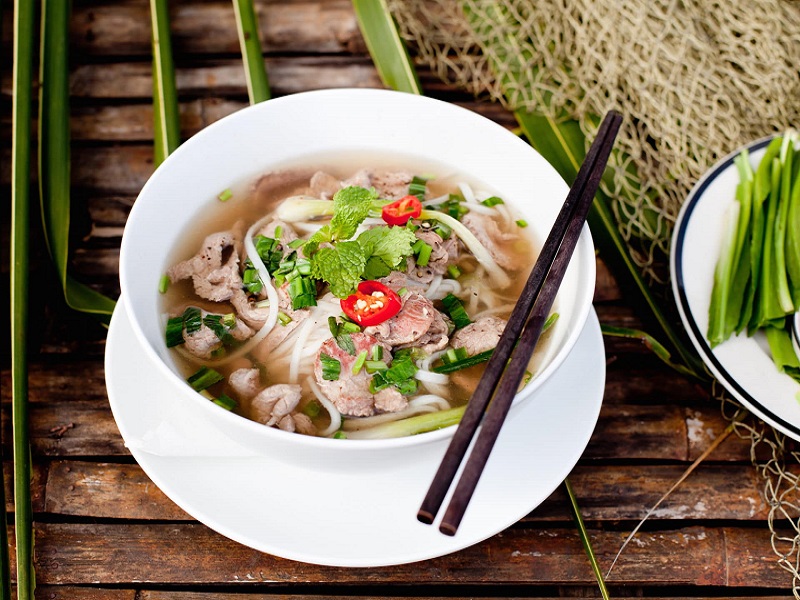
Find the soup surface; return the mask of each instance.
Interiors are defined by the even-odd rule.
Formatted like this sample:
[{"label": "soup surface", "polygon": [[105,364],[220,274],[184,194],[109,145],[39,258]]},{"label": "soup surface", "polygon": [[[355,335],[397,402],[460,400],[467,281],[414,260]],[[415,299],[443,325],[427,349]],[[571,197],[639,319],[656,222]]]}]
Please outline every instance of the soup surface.
[{"label": "soup surface", "polygon": [[[172,348],[175,361],[194,389],[225,408],[267,426],[309,435],[358,439],[408,435],[456,424],[500,336],[536,255],[524,222],[489,188],[441,165],[363,155],[322,159],[277,169],[240,188],[225,190],[185,236],[170,260],[162,285],[167,345]],[[541,351],[532,359],[531,373]]]}]

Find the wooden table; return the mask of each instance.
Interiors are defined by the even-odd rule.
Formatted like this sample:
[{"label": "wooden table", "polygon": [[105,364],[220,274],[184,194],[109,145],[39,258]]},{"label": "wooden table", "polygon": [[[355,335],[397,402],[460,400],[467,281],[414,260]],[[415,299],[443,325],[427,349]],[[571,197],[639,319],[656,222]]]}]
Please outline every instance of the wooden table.
[{"label": "wooden table", "polygon": [[[148,479],[125,448],[109,409],[103,371],[105,330],[91,318],[66,309],[42,244],[39,224],[34,213],[32,234],[30,399],[38,598],[182,599],[238,598],[255,593],[283,598],[360,597],[544,597],[597,595],[597,589],[561,489],[516,525],[482,543],[452,555],[406,566],[364,569],[331,568],[298,563],[254,551],[229,540],[193,520],[170,501]],[[149,13],[147,0],[74,0],[71,34],[73,163],[73,274],[116,298],[118,250],[125,219],[135,197],[153,169]],[[606,398],[595,434],[570,479],[580,501],[602,568],[607,568],[628,533],[656,500],[727,425],[717,402],[703,389],[671,372],[638,343],[608,337]],[[749,444],[734,436],[725,441],[647,523],[622,556],[607,583],[616,596],[719,597],[787,595],[792,580],[772,551],[761,481],[750,461]],[[268,71],[274,96],[330,86],[381,87],[347,0],[273,0],[257,2]],[[184,138],[247,103],[232,8],[226,0],[185,0],[170,2]],[[601,262],[595,305],[602,323],[637,327],[642,323]],[[513,117],[495,105],[477,102],[422,71],[425,93],[464,105],[512,128]],[[6,497],[11,498],[10,371],[5,349],[2,374],[3,449]],[[10,51],[3,57],[4,207],[9,207]],[[9,224],[2,218],[3,286],[7,286]],[[10,49],[11,3],[4,3],[4,49]],[[7,287],[1,299],[7,309]]]}]

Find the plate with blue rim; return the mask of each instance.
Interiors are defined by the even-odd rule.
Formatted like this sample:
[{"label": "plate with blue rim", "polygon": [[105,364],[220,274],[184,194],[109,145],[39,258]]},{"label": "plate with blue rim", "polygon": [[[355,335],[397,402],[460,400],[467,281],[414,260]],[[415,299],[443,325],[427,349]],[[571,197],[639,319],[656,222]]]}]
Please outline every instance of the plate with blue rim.
[{"label": "plate with blue rim", "polygon": [[772,360],[765,337],[760,333],[750,336],[743,332],[712,348],[706,338],[709,319],[708,312],[717,260],[720,255],[726,211],[733,205],[739,177],[734,160],[744,149],[748,150],[751,163],[755,169],[773,136],[754,141],[726,156],[704,174],[691,191],[681,208],[672,237],[670,263],[672,287],[682,321],[696,350],[710,371],[735,399],[764,421],[786,435],[800,442],[800,385],[788,375],[779,372]]}]

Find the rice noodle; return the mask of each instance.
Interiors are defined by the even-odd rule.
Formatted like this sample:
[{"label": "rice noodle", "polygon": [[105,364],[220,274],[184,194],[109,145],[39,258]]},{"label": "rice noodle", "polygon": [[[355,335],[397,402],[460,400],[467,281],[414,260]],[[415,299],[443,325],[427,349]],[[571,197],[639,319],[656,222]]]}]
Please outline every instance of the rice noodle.
[{"label": "rice noodle", "polygon": [[319,402],[329,413],[331,422],[327,428],[319,433],[320,436],[327,437],[332,435],[342,427],[342,418],[341,414],[332,403],[321,391],[315,382],[313,377],[309,376],[306,380],[311,390]]},{"label": "rice noodle", "polygon": [[436,275],[431,282],[428,287],[424,294],[425,297],[432,299],[435,297],[436,292],[443,280],[442,275]]},{"label": "rice noodle", "polygon": [[297,383],[298,379],[298,373],[300,368],[301,352],[305,345],[307,339],[315,323],[313,315],[305,320],[301,326],[292,350],[289,366],[289,383]]},{"label": "rice noodle", "polygon": [[498,314],[509,314],[513,310],[514,306],[513,304],[507,304],[499,306],[492,308],[488,308],[480,312],[473,315],[472,318],[474,320]]},{"label": "rice noodle", "polygon": [[449,293],[459,296],[462,290],[462,286],[456,279],[443,279],[438,287],[436,295],[426,294],[431,300],[442,299]]},{"label": "rice noodle", "polygon": [[419,369],[414,376],[416,379],[427,384],[429,383],[443,385],[447,384],[449,381],[448,375],[423,369]]}]

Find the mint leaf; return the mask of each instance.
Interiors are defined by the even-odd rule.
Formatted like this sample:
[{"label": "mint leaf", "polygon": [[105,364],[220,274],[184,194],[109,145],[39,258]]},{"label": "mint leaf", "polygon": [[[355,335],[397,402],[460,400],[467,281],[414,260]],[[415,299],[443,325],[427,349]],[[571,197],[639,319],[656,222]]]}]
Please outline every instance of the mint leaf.
[{"label": "mint leaf", "polygon": [[372,256],[367,260],[363,274],[363,278],[366,280],[375,280],[389,275],[392,270],[384,261],[384,260],[376,256]]},{"label": "mint leaf", "polygon": [[354,186],[350,186],[337,191],[333,197],[334,207],[334,214],[330,223],[330,232],[333,240],[348,240],[354,235],[358,227],[368,215],[373,203],[379,197],[374,189],[368,189]]},{"label": "mint leaf", "polygon": [[345,298],[354,292],[366,265],[366,257],[357,241],[342,241],[331,247],[325,247],[318,250],[311,259],[311,277],[327,282],[333,295],[339,298]]},{"label": "mint leaf", "polygon": [[330,242],[332,239],[329,225],[325,225],[312,235],[302,247],[302,253],[309,259],[316,251],[321,243]]},{"label": "mint leaf", "polygon": [[391,268],[396,269],[404,259],[412,254],[412,246],[417,240],[416,234],[404,227],[396,227],[378,226],[363,232],[357,239],[367,257],[378,257]]}]

